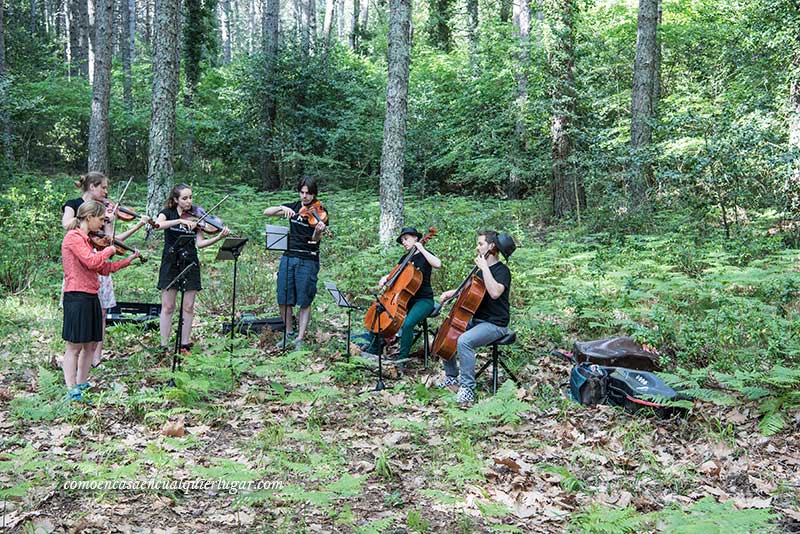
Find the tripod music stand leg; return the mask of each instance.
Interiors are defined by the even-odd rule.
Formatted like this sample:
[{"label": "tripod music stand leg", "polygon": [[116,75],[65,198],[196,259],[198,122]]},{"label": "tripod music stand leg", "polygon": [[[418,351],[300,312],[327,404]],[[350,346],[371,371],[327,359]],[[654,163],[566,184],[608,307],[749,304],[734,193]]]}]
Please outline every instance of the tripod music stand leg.
[{"label": "tripod music stand leg", "polygon": [[346,361],[349,363],[351,355],[350,343],[351,331],[351,313],[352,309],[348,307],[348,323],[347,330],[346,353]]}]

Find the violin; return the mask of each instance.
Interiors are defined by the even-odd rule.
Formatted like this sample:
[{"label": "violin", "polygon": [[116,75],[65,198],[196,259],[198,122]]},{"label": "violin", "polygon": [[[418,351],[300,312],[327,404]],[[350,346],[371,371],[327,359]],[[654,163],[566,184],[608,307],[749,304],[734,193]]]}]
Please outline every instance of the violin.
[{"label": "violin", "polygon": [[[103,231],[89,232],[90,242],[96,250],[101,250],[111,245],[111,240]],[[117,253],[121,254],[130,253],[135,253],[136,250],[126,245],[121,241],[114,239],[113,244]],[[144,264],[147,260],[143,255],[137,256]]]},{"label": "violin", "polygon": [[[418,250],[415,246],[406,255],[403,259],[389,274],[383,292],[369,308],[364,318],[364,325],[371,332],[387,337],[395,335],[401,327],[407,314],[408,303],[418,290],[422,283],[422,272],[409,261]],[[424,244],[432,237],[436,235],[436,229],[431,227],[428,234],[419,241]]]},{"label": "violin", "polygon": [[[308,205],[303,205],[298,212],[298,215],[306,220],[307,224],[311,226],[316,226],[320,221],[327,226],[328,222],[328,214],[327,212],[319,200],[315,200]],[[330,238],[334,237],[333,232],[327,227],[324,232],[326,236]]]},{"label": "violin", "polygon": [[218,217],[207,212],[200,206],[193,205],[190,210],[186,211],[181,214],[181,218],[184,219],[196,222],[198,227],[207,235],[214,235],[221,231],[225,226],[222,220]]},{"label": "violin", "polygon": [[[106,210],[116,213],[116,217],[120,220],[127,222],[144,217],[130,208],[118,205],[109,200],[105,200],[104,203]],[[152,219],[148,219],[148,224],[155,227],[155,221]]]}]

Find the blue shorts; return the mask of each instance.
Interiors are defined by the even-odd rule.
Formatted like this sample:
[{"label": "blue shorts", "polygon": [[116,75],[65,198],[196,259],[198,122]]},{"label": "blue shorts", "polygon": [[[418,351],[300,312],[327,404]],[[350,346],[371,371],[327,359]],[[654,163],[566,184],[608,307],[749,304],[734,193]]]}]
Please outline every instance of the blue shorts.
[{"label": "blue shorts", "polygon": [[318,261],[295,257],[282,256],[278,273],[277,288],[277,299],[279,305],[297,306],[304,308],[310,306],[316,294],[317,288],[317,277],[320,267]]}]

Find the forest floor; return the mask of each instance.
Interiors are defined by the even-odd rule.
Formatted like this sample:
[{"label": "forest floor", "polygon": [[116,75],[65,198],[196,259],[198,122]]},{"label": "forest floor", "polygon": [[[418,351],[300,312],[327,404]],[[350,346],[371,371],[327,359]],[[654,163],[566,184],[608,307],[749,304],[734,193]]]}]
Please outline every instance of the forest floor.
[{"label": "forest floor", "polygon": [[[664,420],[605,406],[585,408],[561,397],[559,386],[567,380],[569,365],[546,355],[518,370],[522,389],[507,382],[495,398],[484,393],[481,401],[466,411],[455,406],[452,393],[434,390],[440,364],[424,368],[420,359],[407,365],[399,377],[395,368],[387,368],[389,390],[361,394],[375,383],[368,372],[345,360],[339,341],[328,332],[318,335],[334,352],[317,349],[286,354],[263,348],[275,345],[274,335],[240,344],[232,360],[219,342],[193,351],[174,388],[165,386],[169,362],[138,345],[133,331],[116,336],[139,350],[123,351],[113,342],[108,360],[93,372],[92,407],[60,402],[62,376],[54,369],[15,365],[0,373],[0,427],[8,443],[18,443],[0,456],[0,475],[6,488],[2,524],[16,532],[34,527],[36,532],[137,531],[402,532],[561,532],[570,527],[580,532],[602,524],[611,532],[671,530],[670,526],[701,521],[704,515],[690,506],[707,495],[722,503],[706,514],[724,531],[754,532],[772,510],[782,531],[799,530],[800,435],[792,433],[766,438],[759,434],[753,406],[720,407],[699,401],[688,417]],[[69,489],[70,481],[163,481],[166,490]],[[209,486],[171,490],[198,480]],[[12,397],[27,399],[8,408]],[[256,480],[267,487],[257,491]]]},{"label": "forest floor", "polygon": [[[424,532],[721,532],[800,531],[800,369],[800,252],[767,232],[775,216],[756,217],[728,238],[710,215],[707,221],[687,212],[658,213],[634,233],[596,225],[547,227],[530,213],[532,202],[443,196],[409,199],[406,216],[410,224],[440,230],[430,247],[444,262],[432,279],[436,291],[456,287],[472,266],[476,230],[502,223],[520,245],[510,262],[512,323],[519,340],[505,353],[522,386],[506,380],[496,396],[488,395],[485,376],[475,406],[460,410],[452,393],[435,389],[442,364],[412,361],[401,372],[387,366],[387,391],[367,393],[376,380],[356,355],[349,363],[345,354],[346,315],[322,292],[316,297],[307,352],[282,353],[274,349],[277,335],[237,336],[232,350],[220,327],[230,313],[232,262],[216,262],[216,246],[201,250],[204,278],[192,335],[197,344],[179,372],[170,372],[170,359],[154,350],[159,343],[157,331],[121,324],[108,330],[105,362],[91,372],[90,406],[65,401],[64,377],[54,361],[64,352],[57,299],[61,281],[59,237],[40,213],[54,213],[73,190],[70,176],[54,177],[52,184],[33,176],[25,188],[31,199],[50,199],[44,208],[25,198],[9,197],[21,226],[10,264],[0,262],[4,291],[0,311],[0,526],[14,532]],[[584,407],[564,397],[570,365],[549,355],[553,348],[569,349],[574,341],[629,334],[659,350],[661,364],[671,377],[697,392],[689,414],[669,420],[606,406]],[[323,197],[332,214],[336,238],[325,241],[322,281],[335,281],[351,295],[361,293],[395,263],[400,248],[387,251],[375,239],[379,207],[373,192],[341,191]],[[240,261],[237,309],[261,316],[274,316],[276,254],[262,250],[264,207],[296,198],[294,192],[261,193],[237,184],[219,213],[238,233],[252,238]],[[114,274],[118,301],[158,302],[156,281],[162,240],[130,240],[154,260]],[[196,197],[212,206],[224,193],[215,181],[191,177]],[[127,197],[143,204],[147,184],[135,181]]]}]

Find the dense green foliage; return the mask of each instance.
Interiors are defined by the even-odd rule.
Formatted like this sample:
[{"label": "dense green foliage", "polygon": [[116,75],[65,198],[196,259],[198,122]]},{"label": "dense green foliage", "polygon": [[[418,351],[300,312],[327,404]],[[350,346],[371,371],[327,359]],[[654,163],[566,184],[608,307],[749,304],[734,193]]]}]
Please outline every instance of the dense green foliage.
[{"label": "dense green foliage", "polygon": [[[796,42],[797,11],[789,0],[744,2],[725,0],[670,0],[663,2],[661,88],[652,152],[657,207],[679,204],[691,207],[698,217],[721,208],[733,220],[737,207],[785,209],[788,203],[785,181],[793,154],[788,149],[785,104],[795,71],[790,67]],[[379,169],[385,86],[385,17],[378,16],[363,36],[357,53],[336,42],[328,52],[306,55],[289,35],[282,43],[275,79],[264,80],[261,55],[237,56],[231,65],[217,65],[214,40],[203,46],[196,31],[186,36],[187,67],[199,81],[193,113],[188,115],[179,98],[178,146],[190,132],[196,141],[196,164],[259,184],[260,105],[266,90],[277,97],[278,112],[273,143],[285,185],[303,171],[324,175],[329,187],[374,187]],[[418,4],[413,18],[432,38],[415,38],[411,70],[406,179],[411,189],[423,192],[467,190],[503,195],[511,168],[522,178],[525,192],[548,191],[550,172],[548,78],[546,50],[547,15],[532,22],[525,146],[515,148],[515,43],[510,24],[493,15],[497,5],[482,4],[475,65],[470,62],[464,31],[443,37],[441,32],[465,24],[448,3],[433,7]],[[591,210],[620,206],[628,163],[630,85],[636,26],[635,2],[581,2],[577,21],[575,149],[569,163],[585,180]],[[33,34],[7,21],[8,60],[13,82],[8,106],[14,125],[14,156],[20,168],[82,167],[85,160],[90,91],[84,79],[67,79],[60,61],[61,47],[40,32]],[[127,116],[121,105],[120,65],[115,65],[111,150],[113,165],[138,174],[144,171],[150,87],[148,50],[141,47],[134,68],[135,114]],[[125,140],[136,139],[137,157],[127,163],[122,156]],[[215,31],[203,14],[205,36]]]}]

